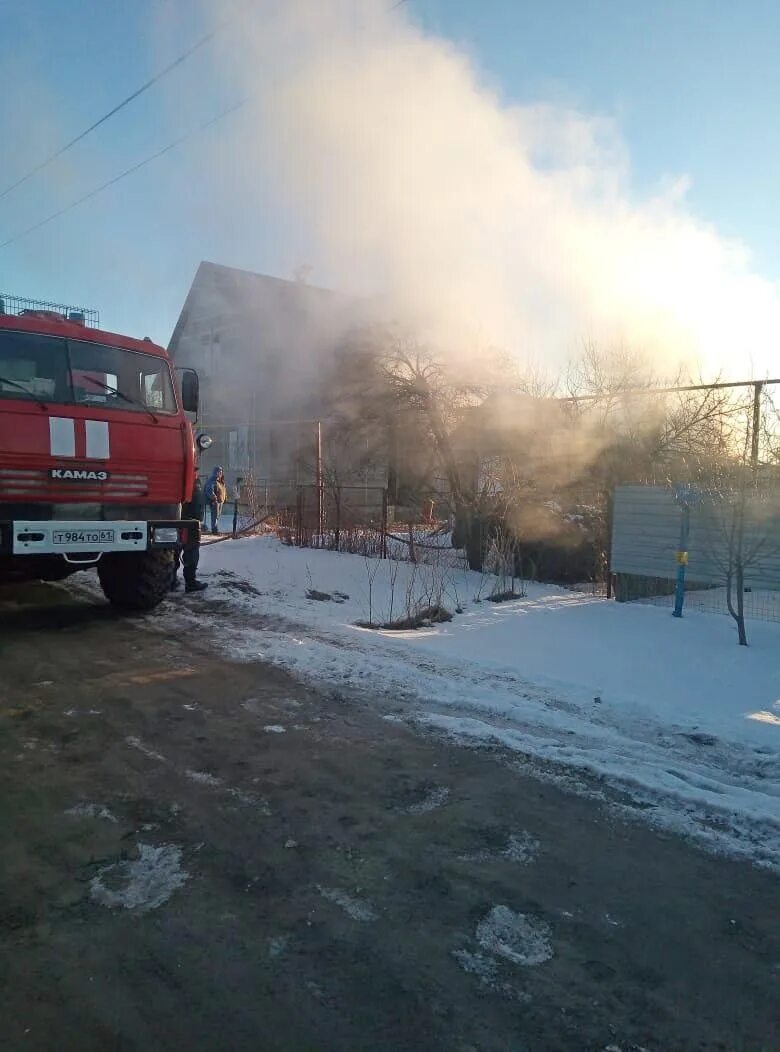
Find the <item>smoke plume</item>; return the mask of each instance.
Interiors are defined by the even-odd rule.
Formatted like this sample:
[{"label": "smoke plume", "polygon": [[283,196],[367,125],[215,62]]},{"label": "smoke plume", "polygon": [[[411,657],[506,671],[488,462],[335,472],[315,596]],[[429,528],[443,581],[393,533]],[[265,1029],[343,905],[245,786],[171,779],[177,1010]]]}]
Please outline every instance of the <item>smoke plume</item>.
[{"label": "smoke plume", "polygon": [[584,338],[639,347],[664,370],[682,361],[710,376],[764,375],[770,367],[770,342],[780,327],[780,295],[774,285],[752,271],[747,250],[692,214],[686,203],[687,179],[683,176],[641,199],[631,191],[630,159],[612,120],[540,101],[511,106],[488,87],[466,53],[417,27],[409,4],[390,10],[387,1],[285,0],[285,4],[260,3],[225,44],[219,58],[223,77],[254,100],[235,120],[221,162],[227,169],[236,150],[229,182],[258,214],[284,214],[313,268],[312,282],[379,298],[386,313],[411,320],[440,344],[463,350],[488,343],[505,347],[515,356],[559,368]]}]

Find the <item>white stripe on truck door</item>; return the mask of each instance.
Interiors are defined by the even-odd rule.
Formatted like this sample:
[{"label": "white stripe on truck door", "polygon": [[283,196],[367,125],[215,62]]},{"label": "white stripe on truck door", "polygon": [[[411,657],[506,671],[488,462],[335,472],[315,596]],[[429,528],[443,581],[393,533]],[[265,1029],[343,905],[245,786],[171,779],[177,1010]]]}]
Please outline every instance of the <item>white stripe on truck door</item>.
[{"label": "white stripe on truck door", "polygon": [[86,434],[86,459],[110,459],[109,435],[109,422],[85,420]]},{"label": "white stripe on truck door", "polygon": [[63,457],[75,457],[75,429],[73,419],[67,418],[49,417],[50,439],[50,452],[52,456]]}]

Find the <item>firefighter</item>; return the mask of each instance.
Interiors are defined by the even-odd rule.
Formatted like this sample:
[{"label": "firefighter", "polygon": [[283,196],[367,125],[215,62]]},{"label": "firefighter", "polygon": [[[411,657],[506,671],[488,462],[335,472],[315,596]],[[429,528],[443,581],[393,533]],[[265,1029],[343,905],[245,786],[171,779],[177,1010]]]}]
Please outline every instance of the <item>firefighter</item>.
[{"label": "firefighter", "polygon": [[196,576],[199,560],[200,538],[200,524],[204,514],[204,496],[202,484],[198,474],[194,483],[192,496],[189,502],[185,503],[182,508],[182,519],[197,519],[198,527],[197,544],[183,549],[176,554],[176,561],[171,589],[175,590],[179,586],[178,575],[179,560],[182,564],[186,593],[201,592],[208,587],[207,583],[197,580]]}]

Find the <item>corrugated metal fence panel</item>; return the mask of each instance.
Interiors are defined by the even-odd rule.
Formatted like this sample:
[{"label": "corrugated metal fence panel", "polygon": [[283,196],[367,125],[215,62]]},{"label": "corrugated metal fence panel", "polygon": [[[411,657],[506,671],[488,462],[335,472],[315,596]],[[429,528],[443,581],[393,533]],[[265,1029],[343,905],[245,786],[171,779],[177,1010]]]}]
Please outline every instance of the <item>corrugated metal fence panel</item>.
[{"label": "corrugated metal fence panel", "polygon": [[[780,588],[780,502],[775,499],[747,499],[746,506],[744,538],[742,548],[745,567],[745,584],[752,587]],[[715,584],[724,582],[728,566],[729,537],[734,521],[734,510],[724,503],[707,502],[693,508],[691,513],[690,556],[689,570],[692,580]]]},{"label": "corrugated metal fence panel", "polygon": [[673,577],[680,529],[680,510],[670,491],[659,487],[624,486],[616,488],[614,496],[611,569],[615,572],[652,577]]},{"label": "corrugated metal fence panel", "polygon": [[[672,578],[676,572],[676,554],[679,543],[682,511],[669,488],[649,486],[622,486],[615,489],[614,500],[611,568],[613,572],[651,577]],[[704,501],[692,507],[688,548],[689,558],[687,577],[692,583],[724,584],[728,563],[729,537],[733,513],[726,503]],[[746,566],[745,583],[751,587],[780,588],[780,498],[747,500],[743,550]]]}]

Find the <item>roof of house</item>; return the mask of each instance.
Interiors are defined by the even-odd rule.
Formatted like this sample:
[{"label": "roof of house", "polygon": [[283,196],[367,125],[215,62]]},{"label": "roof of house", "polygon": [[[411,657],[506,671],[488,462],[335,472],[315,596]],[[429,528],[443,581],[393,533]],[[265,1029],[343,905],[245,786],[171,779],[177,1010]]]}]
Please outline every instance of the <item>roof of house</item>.
[{"label": "roof of house", "polygon": [[271,290],[297,300],[303,305],[311,306],[316,300],[323,305],[328,303],[349,305],[350,299],[342,294],[297,280],[288,280],[268,275],[248,271],[203,260],[199,265],[169,342],[169,348],[175,347],[190,317],[193,305],[203,293],[217,292],[225,302],[241,312],[261,288],[266,293]]}]

